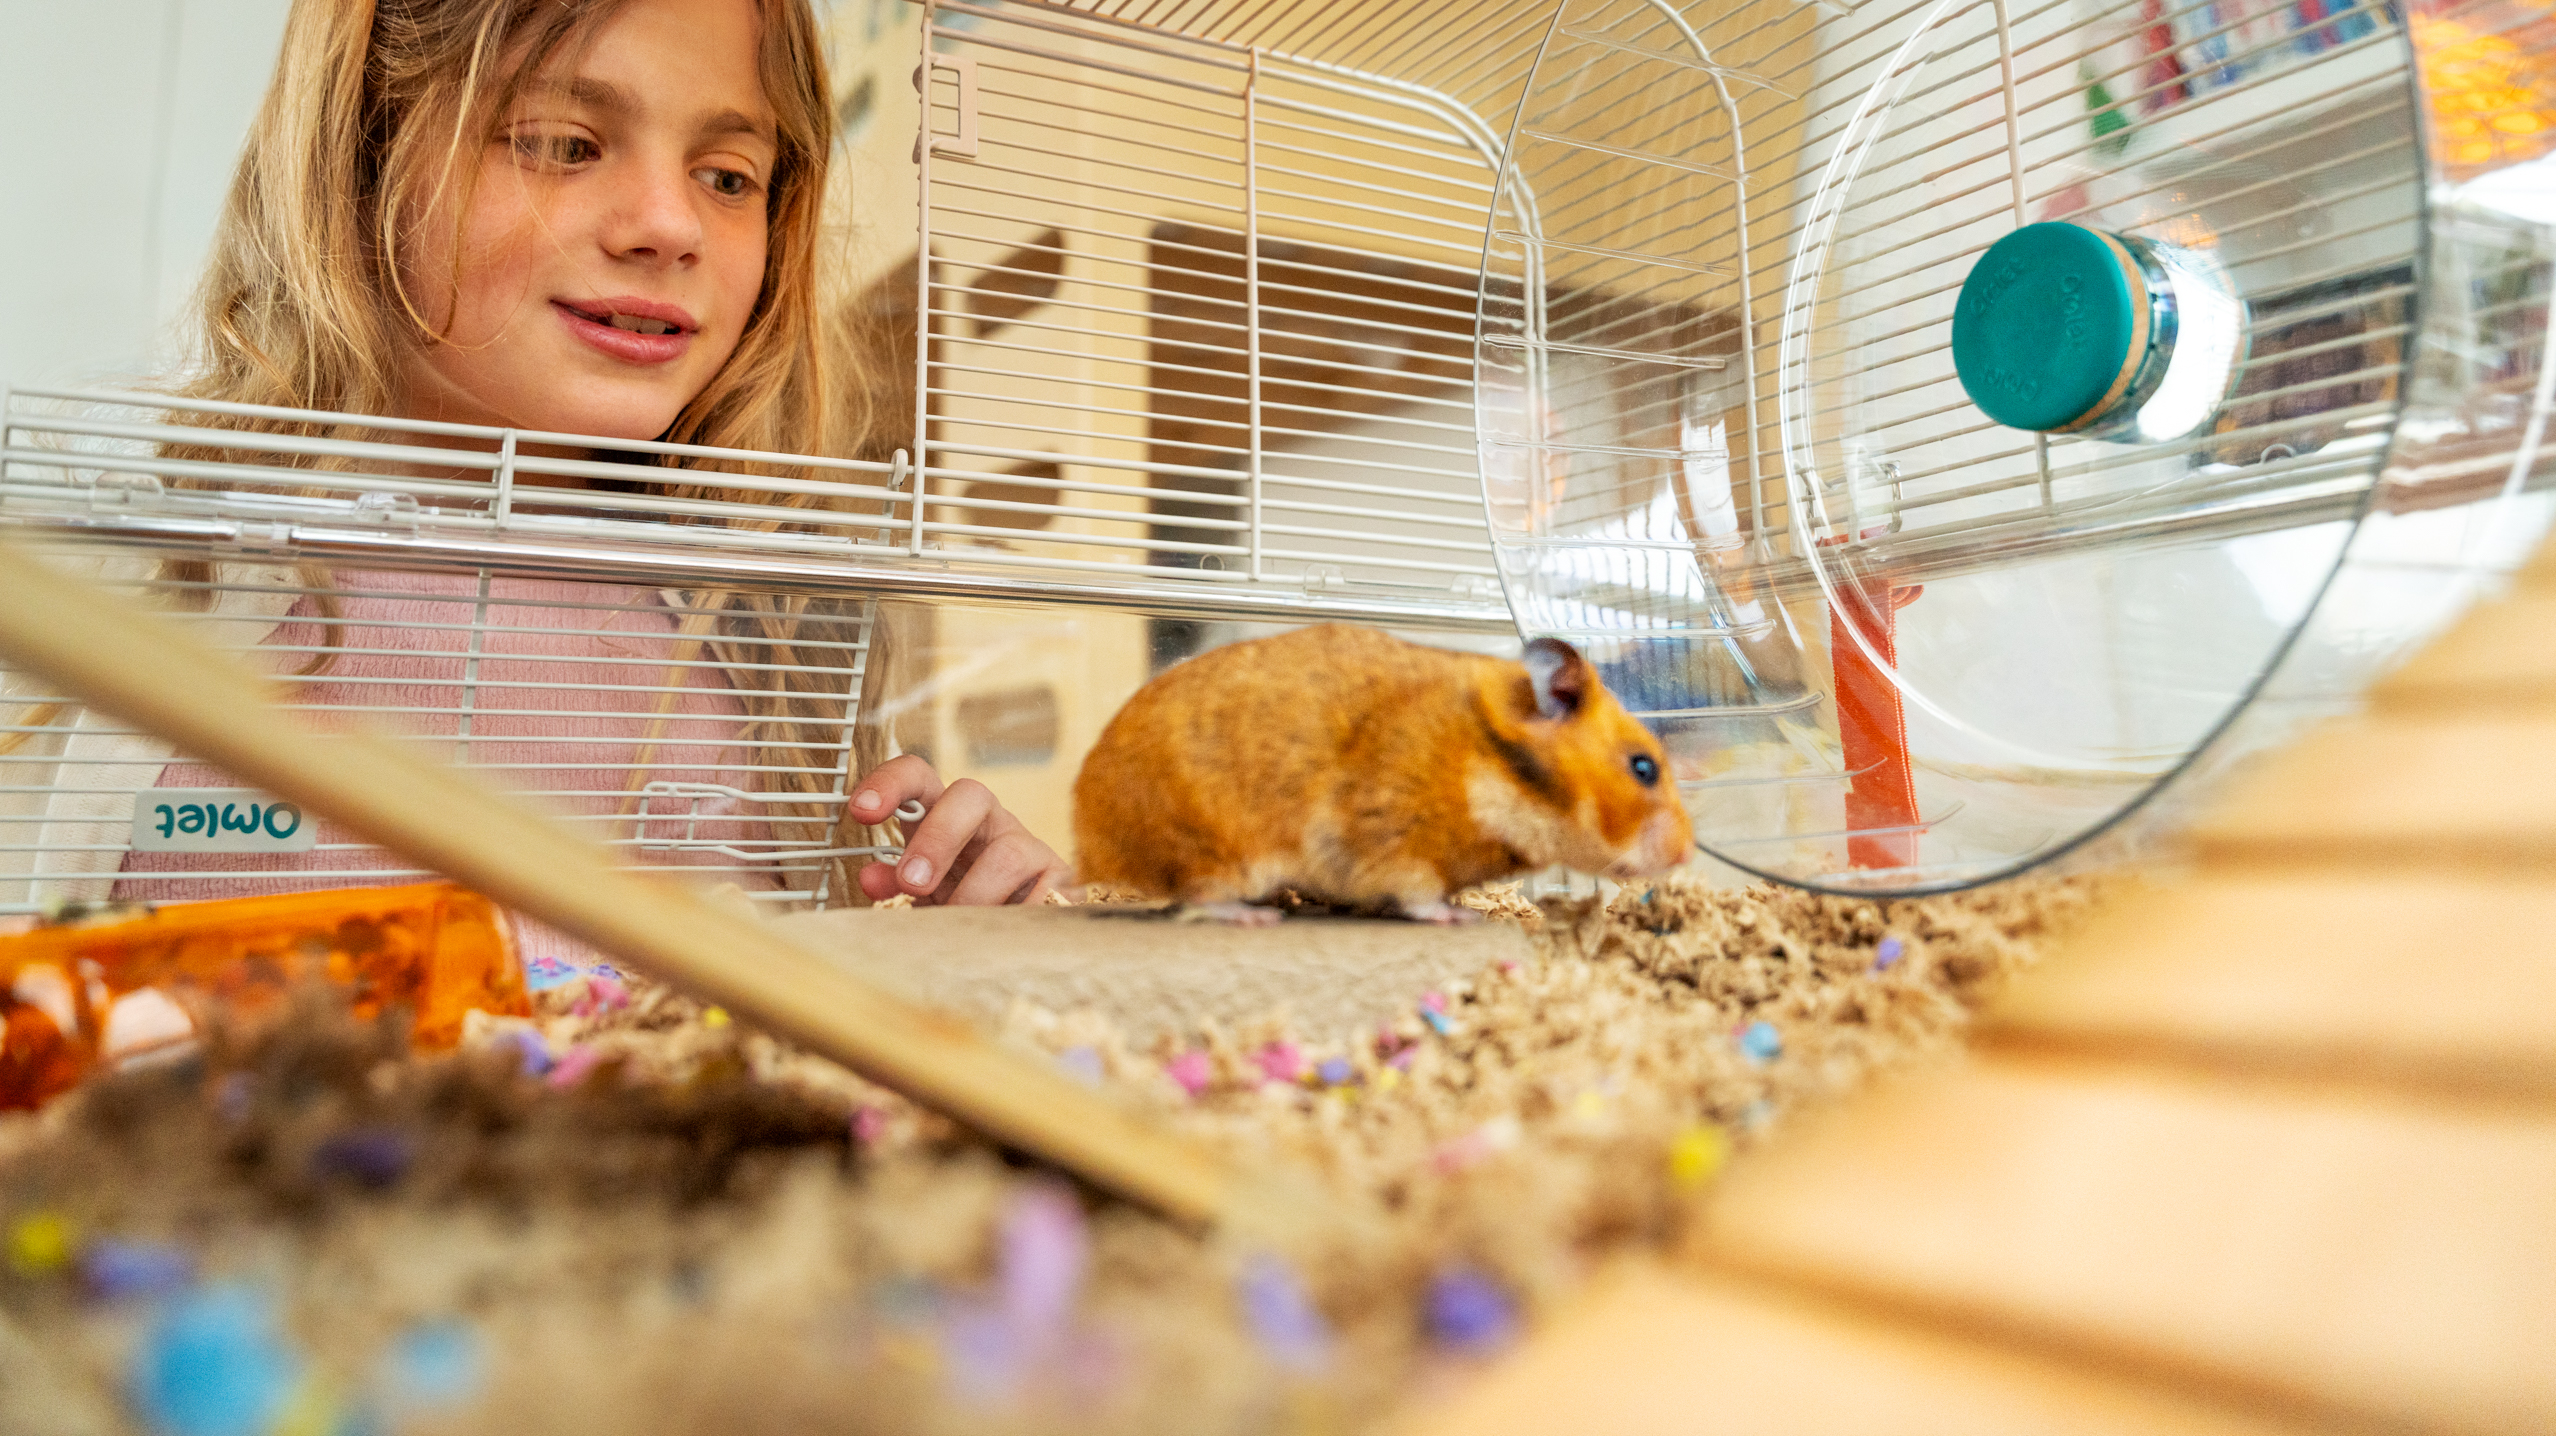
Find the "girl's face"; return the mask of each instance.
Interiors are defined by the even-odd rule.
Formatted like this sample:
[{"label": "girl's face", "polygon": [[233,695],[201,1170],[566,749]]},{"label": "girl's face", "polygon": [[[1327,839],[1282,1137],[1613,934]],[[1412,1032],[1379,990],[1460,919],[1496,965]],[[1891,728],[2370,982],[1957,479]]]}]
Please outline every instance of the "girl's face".
[{"label": "girl's face", "polygon": [[660,435],[731,357],[764,283],[768,196],[776,156],[775,123],[757,74],[760,21],[755,0],[630,0],[598,27],[589,44],[536,74],[479,157],[478,183],[457,230],[447,200],[409,219],[398,250],[405,284],[440,340],[422,341],[402,365],[405,416],[642,440]]}]

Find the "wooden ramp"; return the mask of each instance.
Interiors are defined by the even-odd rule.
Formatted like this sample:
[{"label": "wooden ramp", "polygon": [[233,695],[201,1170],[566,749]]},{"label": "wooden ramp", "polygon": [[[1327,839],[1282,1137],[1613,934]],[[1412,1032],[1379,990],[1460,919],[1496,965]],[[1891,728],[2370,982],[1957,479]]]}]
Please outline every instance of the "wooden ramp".
[{"label": "wooden ramp", "polygon": [[2370,707],[2270,761],[2199,828],[2195,876],[2112,910],[2003,1003],[1962,1065],[1885,1088],[1801,1129],[1739,1168],[1712,1200],[1691,1251],[1612,1273],[1478,1386],[1406,1425],[1419,1433],[2006,1433],[2556,1432],[2556,549],[2503,601],[2480,609],[2374,693]]}]

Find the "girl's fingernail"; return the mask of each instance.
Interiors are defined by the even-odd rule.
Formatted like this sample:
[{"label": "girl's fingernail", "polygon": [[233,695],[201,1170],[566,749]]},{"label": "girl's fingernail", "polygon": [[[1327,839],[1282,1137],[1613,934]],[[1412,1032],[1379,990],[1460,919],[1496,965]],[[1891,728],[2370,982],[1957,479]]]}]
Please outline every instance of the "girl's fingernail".
[{"label": "girl's fingernail", "polygon": [[906,861],[900,870],[903,881],[911,886],[922,887],[929,885],[932,874],[932,868],[929,861],[918,857]]},{"label": "girl's fingernail", "polygon": [[882,799],[876,791],[864,790],[855,796],[854,805],[858,810],[873,810],[881,805]]}]

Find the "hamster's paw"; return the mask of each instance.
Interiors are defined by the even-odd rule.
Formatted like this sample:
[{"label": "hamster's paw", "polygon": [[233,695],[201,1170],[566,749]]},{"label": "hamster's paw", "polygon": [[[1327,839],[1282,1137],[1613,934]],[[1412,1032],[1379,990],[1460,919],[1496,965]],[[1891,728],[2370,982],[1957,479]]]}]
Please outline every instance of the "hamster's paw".
[{"label": "hamster's paw", "polygon": [[1403,904],[1399,913],[1407,920],[1438,925],[1456,926],[1469,925],[1482,920],[1482,914],[1470,908],[1455,905],[1439,900],[1414,905]]},{"label": "hamster's paw", "polygon": [[1277,909],[1240,902],[1184,903],[1177,911],[1177,919],[1186,922],[1213,922],[1231,926],[1253,928],[1270,926],[1283,922],[1285,914]]}]

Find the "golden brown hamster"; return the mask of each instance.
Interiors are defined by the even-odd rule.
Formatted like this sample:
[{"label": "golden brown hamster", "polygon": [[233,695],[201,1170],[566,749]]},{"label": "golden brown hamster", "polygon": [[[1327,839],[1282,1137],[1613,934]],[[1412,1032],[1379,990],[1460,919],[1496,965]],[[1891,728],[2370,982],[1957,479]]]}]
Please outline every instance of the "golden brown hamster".
[{"label": "golden brown hamster", "polygon": [[1287,888],[1313,899],[1436,922],[1466,918],[1444,900],[1454,890],[1558,864],[1622,879],[1667,870],[1685,857],[1693,838],[1660,742],[1621,708],[1580,653],[1555,638],[1528,643],[1522,662],[1420,647],[1368,629],[1331,624],[1212,650],[1171,668],[1141,689],[1108,724],[1075,782],[1073,823],[1080,879],[1172,898],[1238,921],[1276,921],[1274,911],[1240,906]]}]

